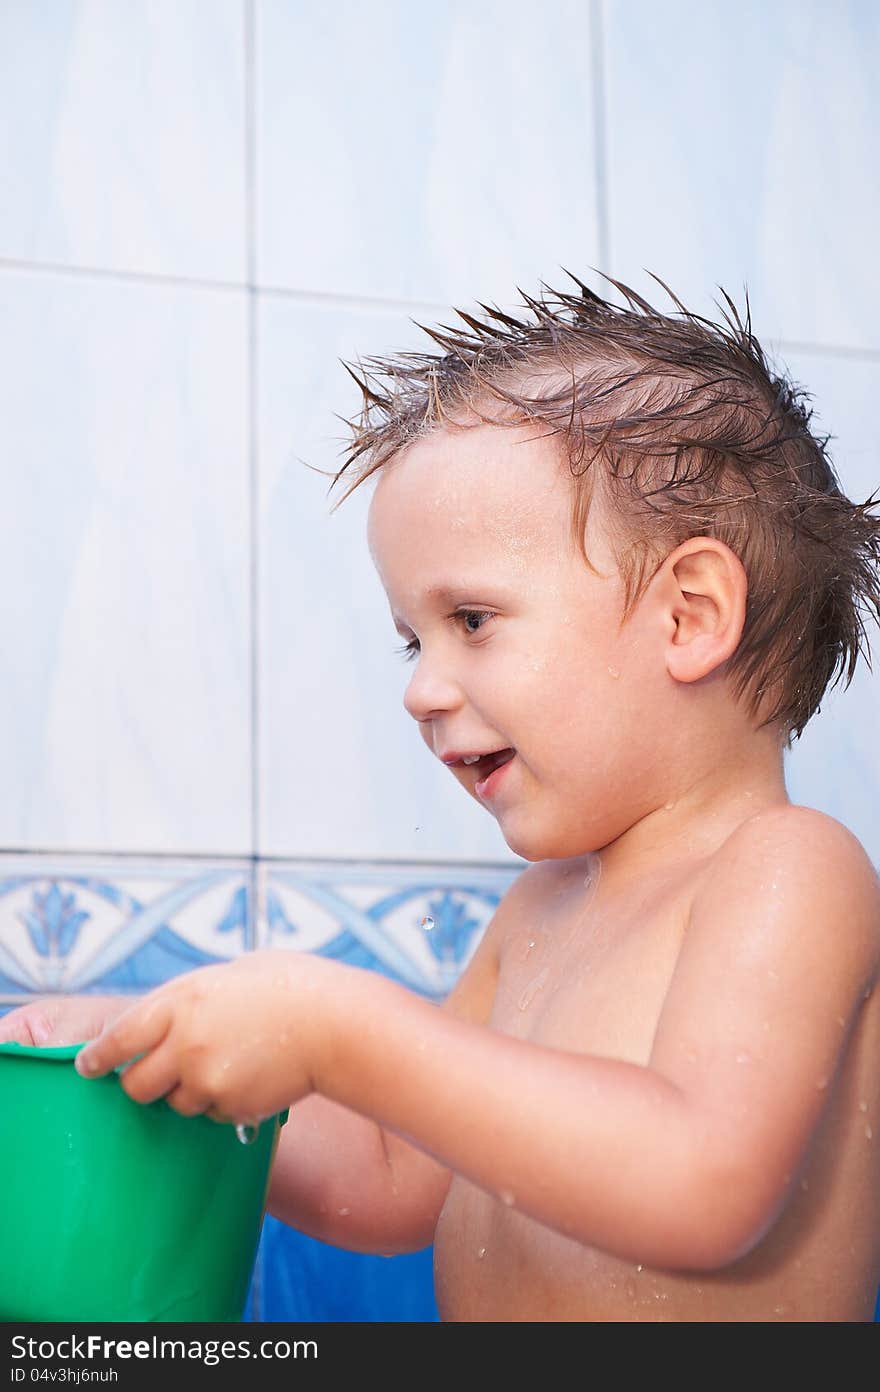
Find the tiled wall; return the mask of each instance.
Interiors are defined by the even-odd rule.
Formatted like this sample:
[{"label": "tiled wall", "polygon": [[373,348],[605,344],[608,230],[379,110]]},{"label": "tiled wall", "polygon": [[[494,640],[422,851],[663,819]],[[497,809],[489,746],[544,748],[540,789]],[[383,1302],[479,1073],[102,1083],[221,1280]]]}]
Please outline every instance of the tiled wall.
[{"label": "tiled wall", "polygon": [[[363,534],[367,499],[358,492],[332,517],[326,479],[304,467],[332,469],[360,395],[337,360],[429,345],[413,320],[452,322],[450,306],[516,305],[516,286],[565,285],[564,265],[602,290],[597,266],[666,301],[641,268],[653,269],[698,310],[710,310],[718,281],[738,299],[747,281],[756,331],[812,392],[845,489],[861,501],[880,483],[874,404],[880,391],[880,291],[872,262],[880,202],[877,163],[879,11],[812,0],[662,0],[489,0],[414,7],[399,0],[161,0],[122,6],[103,0],[10,1],[0,7],[0,461],[3,485],[0,617],[0,1003],[51,990],[144,990],[171,975],[270,941],[373,966],[436,998],[449,988],[519,864],[490,820],[430,757],[401,704],[406,672]],[[250,1311],[254,1318],[431,1319],[430,1252],[387,1260],[325,1248],[268,1221]],[[877,679],[863,669],[847,693],[833,692],[788,759],[789,794],[846,822],[880,863]],[[438,924],[429,940],[418,925],[428,911]]]}]

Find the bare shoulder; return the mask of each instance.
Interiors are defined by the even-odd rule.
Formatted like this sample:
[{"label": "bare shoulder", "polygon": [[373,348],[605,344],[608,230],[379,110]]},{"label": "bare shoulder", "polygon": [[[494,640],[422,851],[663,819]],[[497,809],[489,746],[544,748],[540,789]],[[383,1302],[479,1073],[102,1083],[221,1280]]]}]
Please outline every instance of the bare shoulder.
[{"label": "bare shoulder", "polygon": [[710,874],[703,877],[696,892],[691,912],[692,920],[716,908],[729,895],[745,902],[759,895],[764,903],[771,902],[773,895],[801,906],[803,931],[808,938],[810,922],[834,927],[834,944],[838,956],[846,951],[862,961],[872,981],[880,970],[880,879],[865,848],[851,830],[835,818],[814,808],[793,804],[782,804],[762,810],[743,822],[715,854]]}]

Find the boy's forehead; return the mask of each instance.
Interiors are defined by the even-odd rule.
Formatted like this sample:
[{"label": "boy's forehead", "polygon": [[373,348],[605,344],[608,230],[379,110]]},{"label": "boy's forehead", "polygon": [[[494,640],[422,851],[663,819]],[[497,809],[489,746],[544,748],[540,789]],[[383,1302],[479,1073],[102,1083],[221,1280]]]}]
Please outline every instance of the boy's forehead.
[{"label": "boy's forehead", "polygon": [[559,545],[558,524],[568,525],[571,513],[571,487],[555,441],[546,435],[546,427],[521,426],[506,428],[485,425],[458,431],[438,430],[410,445],[381,472],[371,501],[368,528],[371,550],[381,549],[387,533],[392,535],[403,525],[418,526],[426,540],[446,532],[462,534],[477,533],[500,542],[546,540],[551,530],[555,547]]},{"label": "boy's forehead", "polygon": [[[465,602],[479,595],[483,602],[502,604],[522,593],[585,595],[597,582],[595,572],[589,573],[572,532],[574,489],[569,462],[543,424],[504,428],[480,425],[461,432],[436,431],[406,448],[379,472],[368,515],[368,546],[397,622],[408,623],[421,607],[444,598]],[[602,508],[591,505],[585,531],[592,563],[600,566],[600,579],[616,577],[617,567],[604,527]]]}]

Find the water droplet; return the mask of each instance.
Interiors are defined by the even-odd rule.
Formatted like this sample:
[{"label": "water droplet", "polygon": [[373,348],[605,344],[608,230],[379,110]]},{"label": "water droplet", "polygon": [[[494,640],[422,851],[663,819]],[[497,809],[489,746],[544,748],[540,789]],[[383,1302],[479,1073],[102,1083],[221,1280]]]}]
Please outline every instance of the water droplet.
[{"label": "water droplet", "polygon": [[499,1197],[506,1206],[512,1206],[515,1202],[515,1194],[510,1190],[504,1189],[499,1192]]},{"label": "water droplet", "polygon": [[674,801],[671,801],[664,805],[664,810],[672,810],[676,805]]},{"label": "water droplet", "polygon": [[420,927],[425,931],[429,932],[434,928],[435,924],[434,919],[429,915],[425,915],[421,921]]},{"label": "water droplet", "polygon": [[350,1207],[343,1207],[338,1210],[338,1216],[349,1216],[351,1212]]},{"label": "water droplet", "polygon": [[774,1313],[779,1314],[784,1314],[785,1307],[780,1305],[774,1307]]},{"label": "water droplet", "polygon": [[250,1124],[240,1123],[236,1125],[235,1130],[238,1141],[243,1145],[251,1145],[255,1140],[258,1133],[258,1126]]},{"label": "water droplet", "polygon": [[817,1080],[816,1085],[817,1090],[822,1090],[826,1088],[828,1084],[829,1080],[827,1076],[824,1075]]},{"label": "water droplet", "polygon": [[482,1260],[486,1254],[486,1247],[482,1247],[477,1251],[477,1256],[478,1260]]},{"label": "water droplet", "polygon": [[620,674],[620,670],[613,667],[609,666],[607,670],[611,676],[615,679],[619,678]]},{"label": "water droplet", "polygon": [[843,1016],[838,1015],[836,1018],[837,1022],[841,1028],[845,1028],[845,1020]]},{"label": "water droplet", "polygon": [[858,1102],[859,1110],[863,1112],[867,1112],[868,1108],[867,1101],[863,1099]]},{"label": "water droplet", "polygon": [[871,1125],[866,1125],[865,1130],[865,1135],[868,1140],[872,1139],[873,1133]]},{"label": "water droplet", "polygon": [[741,1051],[736,1056],[736,1062],[739,1064],[743,1064],[751,1062],[751,1055],[746,1051]]},{"label": "water droplet", "polygon": [[643,1268],[642,1264],[637,1264],[636,1270],[640,1273],[643,1269]]},{"label": "water droplet", "polygon": [[519,1011],[523,1011],[528,1008],[535,996],[543,987],[546,983],[549,973],[549,968],[545,967],[534,980],[530,983],[521,996],[518,1002]]}]

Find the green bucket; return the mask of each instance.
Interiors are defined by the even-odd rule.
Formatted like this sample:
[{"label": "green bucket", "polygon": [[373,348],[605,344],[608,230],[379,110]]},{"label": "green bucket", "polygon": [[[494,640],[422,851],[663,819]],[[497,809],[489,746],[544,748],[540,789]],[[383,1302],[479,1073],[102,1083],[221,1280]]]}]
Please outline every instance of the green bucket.
[{"label": "green bucket", "polygon": [[83,1043],[54,1049],[0,1043],[0,1320],[9,1321],[239,1321],[242,1317],[264,1217],[270,1170],[287,1111],[262,1123],[251,1143],[241,1144],[235,1126],[175,1113],[164,1100],[138,1105],[122,1090],[117,1072],[98,1079],[82,1079],[72,1064]]}]

